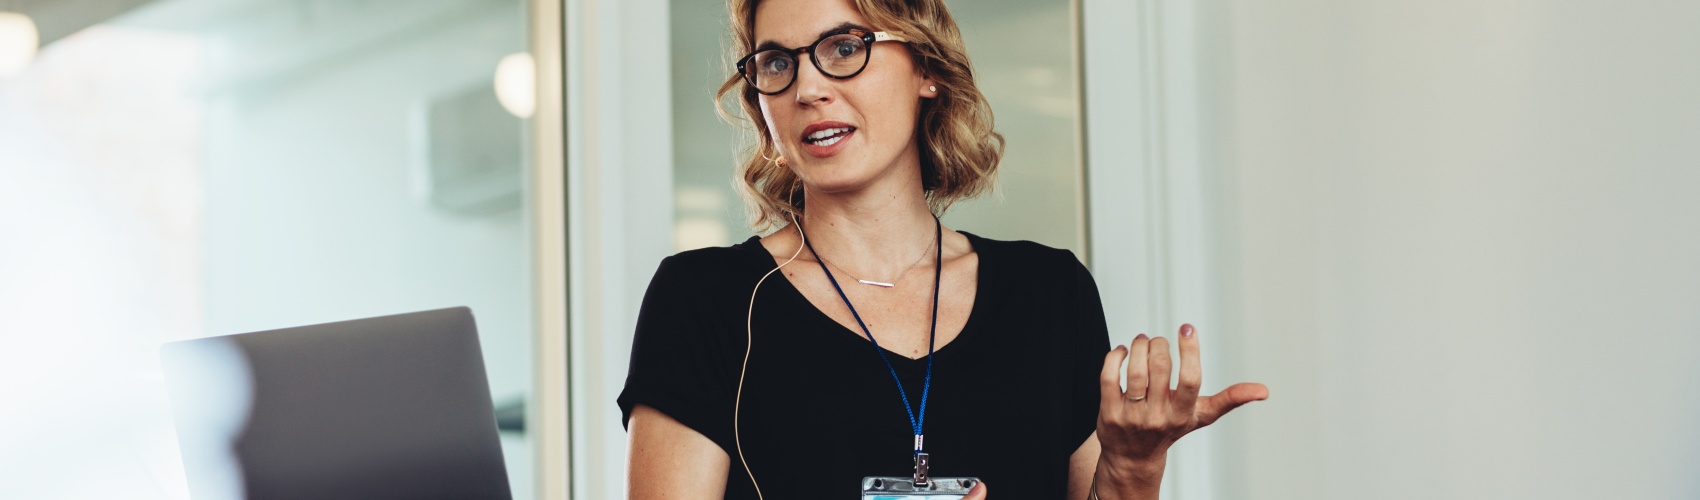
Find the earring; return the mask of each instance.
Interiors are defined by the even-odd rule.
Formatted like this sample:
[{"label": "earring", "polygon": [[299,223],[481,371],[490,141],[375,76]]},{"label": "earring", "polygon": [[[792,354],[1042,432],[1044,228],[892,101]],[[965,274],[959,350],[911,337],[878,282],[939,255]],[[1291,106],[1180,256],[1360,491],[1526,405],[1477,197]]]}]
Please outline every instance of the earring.
[{"label": "earring", "polygon": [[928,90],[932,92],[936,92],[937,90],[936,86],[930,85],[929,84]]}]

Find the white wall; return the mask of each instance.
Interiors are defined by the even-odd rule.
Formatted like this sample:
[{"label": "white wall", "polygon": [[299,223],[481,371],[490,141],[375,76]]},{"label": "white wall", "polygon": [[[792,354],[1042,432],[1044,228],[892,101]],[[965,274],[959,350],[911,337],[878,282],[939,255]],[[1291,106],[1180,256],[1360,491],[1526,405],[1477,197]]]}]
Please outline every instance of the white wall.
[{"label": "white wall", "polygon": [[1225,498],[1697,498],[1700,489],[1700,316],[1700,92],[1700,5],[1692,2],[1367,2],[1318,0],[1214,4],[1200,17],[1206,163],[1214,186],[1208,199],[1221,257],[1221,306],[1237,339],[1227,350],[1232,376],[1269,383],[1273,399],[1247,408],[1219,437],[1220,486]]}]

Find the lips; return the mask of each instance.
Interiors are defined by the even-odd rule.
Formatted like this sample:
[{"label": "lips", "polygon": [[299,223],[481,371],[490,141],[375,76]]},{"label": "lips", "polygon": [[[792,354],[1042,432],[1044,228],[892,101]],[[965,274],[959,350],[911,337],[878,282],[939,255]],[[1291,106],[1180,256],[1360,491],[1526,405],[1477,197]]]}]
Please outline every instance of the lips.
[{"label": "lips", "polygon": [[811,124],[803,131],[801,138],[804,148],[812,155],[818,157],[825,157],[834,155],[843,148],[845,142],[853,136],[857,128],[846,123],[831,121],[825,121]]}]

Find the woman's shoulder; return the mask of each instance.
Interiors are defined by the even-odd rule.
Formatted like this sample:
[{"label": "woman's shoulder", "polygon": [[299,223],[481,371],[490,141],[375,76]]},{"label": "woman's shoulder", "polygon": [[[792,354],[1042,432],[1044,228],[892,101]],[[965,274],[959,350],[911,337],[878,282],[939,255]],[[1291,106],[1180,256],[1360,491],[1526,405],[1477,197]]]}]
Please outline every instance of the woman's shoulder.
[{"label": "woman's shoulder", "polygon": [[981,276],[1001,289],[1022,290],[1041,294],[1062,296],[1067,291],[1080,289],[1082,282],[1092,280],[1081,259],[1071,250],[1028,240],[1005,240],[988,238],[962,231],[970,240],[979,254],[982,271]]},{"label": "woman's shoulder", "polygon": [[751,252],[760,249],[759,237],[752,236],[742,242],[721,246],[705,247],[681,251],[665,259],[689,263],[716,264],[746,263],[751,260]]},{"label": "woman's shoulder", "polygon": [[663,259],[656,273],[656,280],[686,279],[693,281],[704,279],[723,279],[744,274],[761,265],[761,257],[766,255],[757,237],[752,237],[742,242],[725,246],[707,247],[682,251]]},{"label": "woman's shoulder", "polygon": [[747,297],[754,284],[769,268],[761,268],[761,255],[753,253],[746,243],[681,251],[660,261],[646,289],[643,307],[659,311],[668,309],[687,308],[703,313],[724,309],[736,309],[732,300],[736,297]]},{"label": "woman's shoulder", "polygon": [[1073,251],[1066,248],[1053,247],[1045,244],[1029,240],[1006,240],[990,238],[965,231],[959,231],[971,241],[977,253],[982,254],[982,259],[989,258],[1004,262],[1013,262],[1017,265],[1007,267],[1033,267],[1020,265],[1020,263],[1039,264],[1041,268],[1047,265],[1061,265],[1072,266],[1081,262]]}]

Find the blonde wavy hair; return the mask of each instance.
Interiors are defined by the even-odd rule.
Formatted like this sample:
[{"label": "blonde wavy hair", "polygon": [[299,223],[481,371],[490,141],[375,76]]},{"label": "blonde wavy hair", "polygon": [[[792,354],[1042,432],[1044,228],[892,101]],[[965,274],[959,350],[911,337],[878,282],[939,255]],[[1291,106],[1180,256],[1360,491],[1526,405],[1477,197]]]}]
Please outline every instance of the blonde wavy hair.
[{"label": "blonde wavy hair", "polygon": [[[916,65],[939,86],[938,97],[922,100],[916,134],[920,151],[922,186],[933,214],[942,215],[954,202],[979,196],[992,188],[1005,146],[1004,137],[993,129],[993,111],[975,83],[960,31],[941,0],[850,0],[854,8],[878,30],[888,32],[906,40],[904,44]],[[792,214],[801,214],[806,201],[800,180],[785,164],[760,113],[758,94],[736,71],[717,89],[716,108],[721,117],[736,126],[748,121],[753,136],[736,170],[736,187],[747,207],[751,226],[759,232],[784,225]],[[735,60],[753,51],[755,10],[759,0],[728,0],[730,23],[730,60]],[[742,117],[727,111],[727,94],[739,90]]]}]

